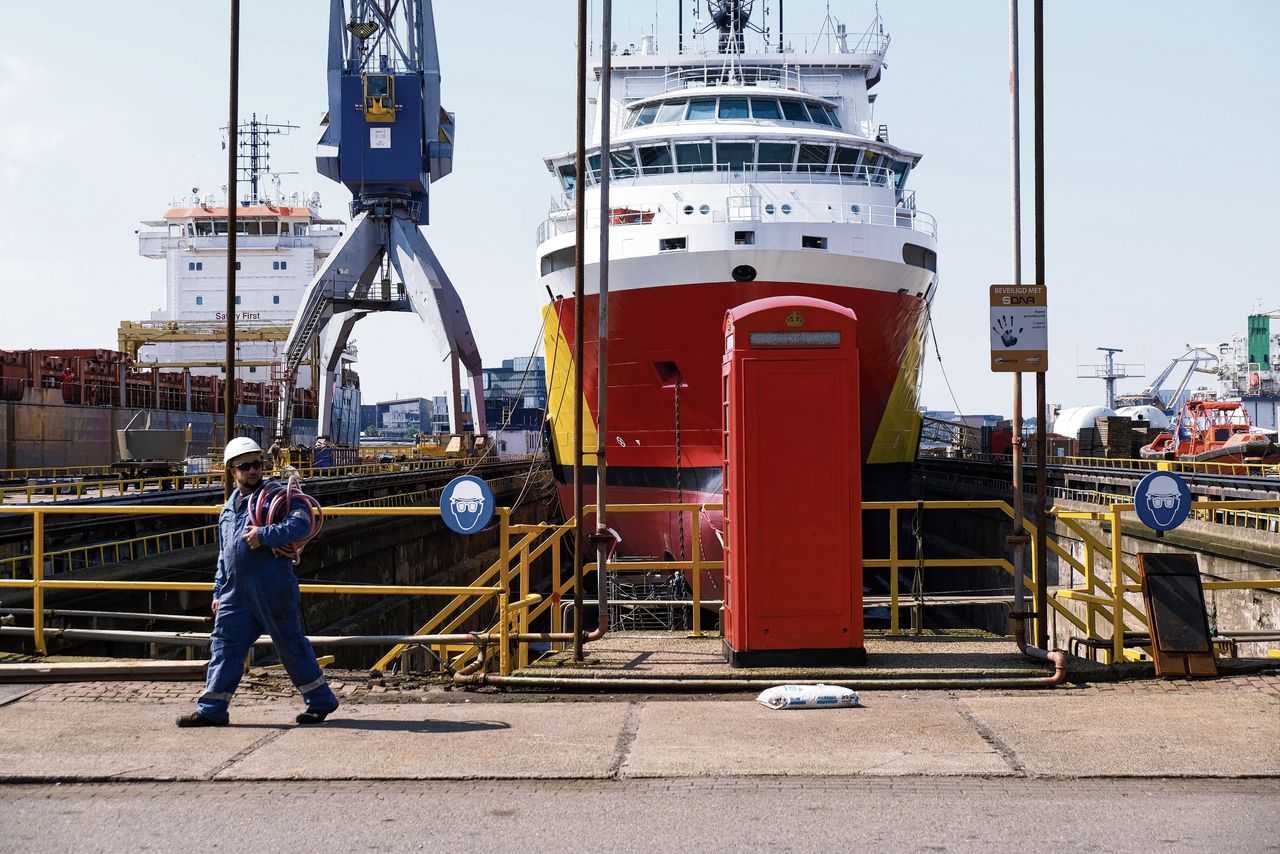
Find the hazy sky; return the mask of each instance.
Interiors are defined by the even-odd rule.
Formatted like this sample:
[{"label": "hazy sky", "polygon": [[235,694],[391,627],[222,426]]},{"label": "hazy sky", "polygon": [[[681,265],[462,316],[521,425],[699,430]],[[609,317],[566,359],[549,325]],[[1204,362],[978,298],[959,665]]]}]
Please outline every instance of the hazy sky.
[{"label": "hazy sky", "polygon": [[[1280,84],[1280,2],[1050,1],[1046,17],[1047,161],[1047,281],[1050,287],[1050,401],[1071,405],[1100,399],[1101,382],[1076,378],[1076,364],[1094,362],[1096,345],[1115,346],[1153,375],[1187,343],[1216,343],[1242,332],[1252,308],[1280,309],[1280,290],[1267,248],[1276,241],[1270,212],[1280,186],[1275,158]],[[119,319],[144,319],[164,301],[164,263],[139,257],[134,231],[194,185],[212,191],[226,182],[219,128],[226,124],[227,3],[145,0],[116,4],[72,0],[59,4],[57,19],[0,45],[0,234],[0,348],[114,346]],[[433,186],[428,237],[464,297],[486,363],[534,352],[539,325],[534,268],[535,231],[557,189],[540,158],[573,146],[574,2],[484,3],[436,0],[445,107],[458,115],[454,174]],[[1008,412],[1009,379],[989,372],[987,285],[1011,280],[1007,4],[1001,0],[880,0],[891,44],[875,113],[895,142],[925,155],[912,180],[920,208],[938,218],[940,288],[934,306],[934,323],[947,374],[963,412]],[[244,0],[240,112],[291,121],[302,128],[273,142],[272,164],[295,189],[320,191],[327,215],[345,214],[348,196],[313,168],[317,123],[324,109],[328,3],[323,0]],[[366,401],[439,393],[448,374],[416,316],[382,315],[363,320],[355,330]],[[1024,281],[1033,276],[1031,113],[1031,3],[1023,0]],[[617,41],[634,41],[658,19],[659,48],[671,44],[677,0],[615,0]],[[788,0],[788,30],[817,31],[826,12],[823,0]],[[922,399],[931,408],[954,409],[930,342]],[[831,0],[831,14],[861,33],[875,14],[871,0]],[[28,3],[0,0],[0,11],[9,22],[33,14]]]}]

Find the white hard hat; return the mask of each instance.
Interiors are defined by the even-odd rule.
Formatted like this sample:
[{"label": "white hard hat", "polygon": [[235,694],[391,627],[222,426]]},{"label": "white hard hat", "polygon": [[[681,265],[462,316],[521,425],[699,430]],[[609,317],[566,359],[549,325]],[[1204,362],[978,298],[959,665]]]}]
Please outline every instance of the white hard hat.
[{"label": "white hard hat", "polygon": [[231,460],[239,456],[251,453],[261,453],[262,449],[255,441],[247,437],[235,437],[226,446],[224,452],[224,464],[230,463]]},{"label": "white hard hat", "polygon": [[457,484],[450,498],[452,500],[483,500],[483,491],[475,481],[465,480]]}]

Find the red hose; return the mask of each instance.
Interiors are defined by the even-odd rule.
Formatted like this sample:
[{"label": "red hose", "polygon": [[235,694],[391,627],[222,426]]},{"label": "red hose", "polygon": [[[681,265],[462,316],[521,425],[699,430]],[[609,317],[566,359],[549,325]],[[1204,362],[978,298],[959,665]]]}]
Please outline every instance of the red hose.
[{"label": "red hose", "polygon": [[298,500],[308,508],[310,524],[308,531],[301,539],[272,549],[276,555],[290,558],[294,565],[299,564],[304,547],[321,532],[324,521],[323,511],[318,501],[303,492],[299,478],[292,474],[286,482],[268,481],[252,496],[248,512],[250,523],[256,527],[260,527],[281,522],[289,516],[293,503]]}]

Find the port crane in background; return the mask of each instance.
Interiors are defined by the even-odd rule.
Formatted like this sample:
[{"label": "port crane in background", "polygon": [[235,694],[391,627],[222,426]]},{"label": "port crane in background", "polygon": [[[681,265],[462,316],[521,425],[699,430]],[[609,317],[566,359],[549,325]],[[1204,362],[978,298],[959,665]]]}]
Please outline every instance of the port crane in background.
[{"label": "port crane in background", "polygon": [[[316,158],[319,173],[346,186],[352,194],[352,224],[307,287],[285,344],[280,387],[283,401],[291,400],[297,372],[313,341],[321,340],[318,435],[331,436],[331,400],[354,323],[373,311],[415,311],[452,362],[450,429],[456,436],[463,432],[460,368],[464,366],[470,376],[474,434],[486,434],[481,359],[462,301],[419,228],[428,222],[429,185],[452,172],[454,116],[441,107],[439,59],[431,0],[331,0],[327,71],[329,109],[324,118]],[[281,405],[274,437],[283,445],[291,440],[292,406]]]},{"label": "port crane in background", "polygon": [[[1218,373],[1219,356],[1206,347],[1193,347],[1189,345],[1185,353],[1173,359],[1155,379],[1145,388],[1135,394],[1117,395],[1115,401],[1118,407],[1151,405],[1159,408],[1169,415],[1176,415],[1189,396],[1189,386],[1195,373],[1214,375]],[[1184,375],[1172,395],[1166,399],[1161,396],[1163,384],[1183,363],[1187,366]]]}]

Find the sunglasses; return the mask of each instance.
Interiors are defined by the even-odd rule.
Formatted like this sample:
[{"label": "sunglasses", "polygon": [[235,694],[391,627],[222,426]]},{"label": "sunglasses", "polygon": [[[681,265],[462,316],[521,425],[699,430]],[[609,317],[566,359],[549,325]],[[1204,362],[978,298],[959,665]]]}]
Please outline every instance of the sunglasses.
[{"label": "sunglasses", "polygon": [[258,460],[250,461],[235,465],[236,469],[241,472],[248,472],[257,469],[261,469],[263,465],[263,461],[259,458]]}]

